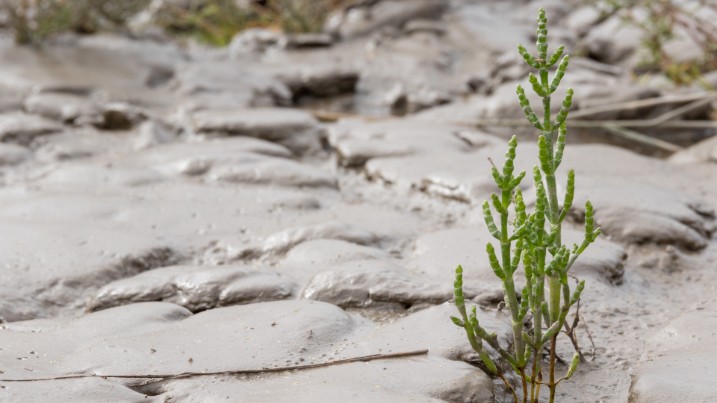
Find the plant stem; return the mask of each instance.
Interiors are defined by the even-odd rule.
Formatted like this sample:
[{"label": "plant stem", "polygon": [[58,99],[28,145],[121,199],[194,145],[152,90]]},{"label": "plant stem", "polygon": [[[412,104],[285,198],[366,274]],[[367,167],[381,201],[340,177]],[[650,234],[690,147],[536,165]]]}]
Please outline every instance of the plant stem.
[{"label": "plant stem", "polygon": [[551,339],[550,362],[549,384],[548,384],[550,392],[550,403],[554,402],[557,384],[555,381],[555,371],[556,353],[557,335]]},{"label": "plant stem", "polygon": [[[530,393],[530,402],[533,403],[535,400],[535,390],[536,386],[535,382],[531,382]],[[534,358],[533,362],[532,375],[534,380],[536,375],[537,369],[537,365],[538,359]]]},{"label": "plant stem", "polygon": [[515,390],[508,380],[505,377],[502,373],[499,373],[498,375],[512,395],[514,399],[515,403],[519,403],[520,401]]},{"label": "plant stem", "polygon": [[539,372],[538,375],[537,379],[538,381],[534,383],[537,383],[536,388],[536,394],[534,403],[539,403],[539,395],[542,382],[542,372]]},{"label": "plant stem", "polygon": [[[506,274],[505,279],[503,282],[505,295],[504,297],[507,302],[512,318],[512,326],[516,357],[518,364],[518,370],[523,371],[525,364],[525,347],[522,338],[523,324],[519,314],[519,309],[512,272],[511,251],[511,243],[508,231],[508,223],[509,215],[507,207],[511,201],[513,190],[503,189],[501,193],[501,199],[504,209],[501,213],[501,247],[502,263],[503,269]],[[523,395],[527,395],[527,386],[523,375]]]},{"label": "plant stem", "polygon": [[[541,84],[548,95],[542,98],[544,111],[543,133],[548,147],[549,170],[542,169],[546,179],[546,185],[548,197],[548,208],[547,212],[548,220],[555,229],[555,237],[552,242],[553,247],[558,248],[562,245],[561,238],[561,226],[559,222],[559,209],[555,174],[556,166],[555,167],[553,136],[556,128],[553,127],[551,115],[551,99],[549,92],[548,71],[546,67],[540,69]],[[548,326],[552,326],[557,321],[559,321],[561,306],[560,307],[561,287],[560,279],[550,275],[548,276],[549,298],[549,321]],[[555,371],[557,340],[557,334],[551,338],[551,343],[549,363],[549,376],[550,402],[554,401],[556,385],[555,378]]]}]

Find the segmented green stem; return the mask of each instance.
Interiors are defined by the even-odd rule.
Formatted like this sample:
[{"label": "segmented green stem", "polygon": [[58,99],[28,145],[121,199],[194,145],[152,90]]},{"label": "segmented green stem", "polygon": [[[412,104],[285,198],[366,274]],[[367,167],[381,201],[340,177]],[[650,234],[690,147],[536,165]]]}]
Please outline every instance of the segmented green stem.
[{"label": "segmented green stem", "polygon": [[[590,223],[586,220],[586,233],[584,242],[570,251],[562,245],[562,224],[573,202],[575,187],[574,171],[569,172],[565,196],[561,208],[558,198],[556,172],[562,161],[567,131],[565,123],[572,105],[573,91],[568,89],[559,111],[553,120],[551,109],[551,95],[556,92],[564,76],[570,61],[569,55],[563,55],[564,47],[559,47],[549,58],[547,38],[548,33],[545,13],[541,8],[538,18],[537,43],[537,57],[531,56],[522,44],[517,48],[526,63],[537,70],[537,75],[529,74],[528,79],[534,92],[542,99],[543,115],[541,120],[535,114],[522,87],[517,88],[518,99],[527,119],[543,133],[538,137],[539,165],[533,172],[537,196],[535,215],[531,216],[531,225],[526,234],[528,245],[525,262],[527,285],[531,287],[530,302],[534,325],[534,331],[530,343],[534,354],[532,380],[541,377],[539,355],[543,345],[549,341],[551,345],[548,385],[553,402],[557,383],[554,372],[556,359],[555,355],[558,331],[563,325],[570,308],[570,288],[567,282],[567,273],[575,260],[597,236],[592,217],[592,207],[586,207],[586,214],[591,216]],[[538,401],[539,385],[531,385],[531,401]],[[549,70],[559,62],[551,80]],[[545,221],[541,216],[545,217],[549,225],[549,232],[544,231]],[[547,300],[543,288],[547,285],[548,291]],[[548,329],[542,335],[544,325]]]},{"label": "segmented green stem", "polygon": [[[537,403],[539,399],[541,385],[547,385],[550,390],[550,402],[554,402],[556,386],[563,380],[570,378],[576,369],[580,357],[574,358],[564,377],[555,379],[557,337],[572,306],[576,304],[584,288],[584,282],[580,282],[572,293],[568,280],[568,272],[575,261],[600,234],[600,229],[595,227],[593,206],[588,202],[585,207],[585,234],[583,242],[569,249],[562,244],[562,224],[573,204],[575,188],[575,173],[568,171],[566,191],[561,206],[558,198],[556,173],[563,159],[567,134],[566,121],[572,106],[573,90],[568,89],[557,114],[553,119],[551,108],[551,97],[561,84],[570,61],[569,55],[564,55],[564,46],[560,47],[548,57],[547,24],[545,13],[541,8],[538,15],[537,56],[532,56],[523,45],[518,45],[518,52],[528,65],[536,69],[536,74],[529,74],[528,80],[532,89],[542,100],[543,113],[540,118],[532,107],[523,87],[518,84],[516,93],[525,117],[542,134],[538,137],[539,165],[532,171],[536,194],[535,211],[528,215],[519,186],[526,173],[513,174],[517,142],[514,136],[510,141],[503,168],[492,166],[491,173],[500,191],[482,204],[485,226],[499,244],[499,252],[491,243],[485,246],[491,268],[503,284],[505,302],[511,314],[513,337],[512,353],[502,348],[495,334],[488,333],[479,325],[474,306],[470,313],[466,311],[462,287],[462,267],[456,270],[454,297],[461,318],[451,317],[455,324],[465,328],[468,339],[490,373],[502,378],[517,403],[519,399],[515,389],[506,379],[483,348],[484,341],[521,377],[524,402]],[[513,276],[522,260],[527,283],[518,299]],[[549,362],[549,379],[544,381],[542,369],[542,351],[549,342],[551,347]],[[524,321],[529,311],[532,315],[533,331],[526,331]],[[509,207],[513,202],[515,210],[512,234]],[[555,66],[556,70],[551,79],[550,70]]]}]

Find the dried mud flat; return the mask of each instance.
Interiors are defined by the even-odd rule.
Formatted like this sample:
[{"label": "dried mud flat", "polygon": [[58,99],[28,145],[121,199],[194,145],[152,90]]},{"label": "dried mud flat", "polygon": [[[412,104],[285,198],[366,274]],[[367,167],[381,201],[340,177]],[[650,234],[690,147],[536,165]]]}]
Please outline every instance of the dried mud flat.
[{"label": "dried mud flat", "polygon": [[[0,401],[25,402],[405,401],[506,402],[499,384],[484,375],[461,330],[450,323],[453,270],[460,262],[465,268],[466,294],[481,307],[481,321],[508,342],[509,320],[498,304],[502,292],[482,250],[489,239],[478,205],[493,191],[487,158],[501,159],[507,144],[503,137],[474,128],[477,119],[519,116],[510,90],[524,75],[511,55],[516,42],[529,43],[534,10],[544,5],[557,27],[553,33],[576,48],[588,36],[603,33],[605,60],[628,54],[587,10],[564,2],[383,1],[374,5],[372,20],[345,20],[337,29],[342,39],[329,44],[311,38],[273,38],[247,31],[228,50],[186,49],[173,44],[106,36],[70,39],[43,50],[18,49],[5,40],[0,46],[0,271]],[[591,361],[580,366],[574,378],[560,387],[560,402],[714,402],[717,370],[717,243],[712,239],[717,205],[717,143],[712,138],[663,160],[604,144],[569,144],[563,165],[577,170],[576,206],[589,197],[605,234],[574,267],[574,275],[588,281],[581,305],[580,345]],[[578,57],[565,79],[574,87],[580,107],[636,99],[671,91],[649,83],[636,84],[626,74]],[[300,106],[308,97],[338,104],[351,100],[353,110],[384,116],[321,121]],[[537,148],[526,134],[518,149],[518,169],[531,169]],[[579,238],[580,222],[572,222],[566,237]],[[410,113],[404,117],[386,116],[391,109]],[[568,358],[572,346],[564,345],[560,354]]]}]

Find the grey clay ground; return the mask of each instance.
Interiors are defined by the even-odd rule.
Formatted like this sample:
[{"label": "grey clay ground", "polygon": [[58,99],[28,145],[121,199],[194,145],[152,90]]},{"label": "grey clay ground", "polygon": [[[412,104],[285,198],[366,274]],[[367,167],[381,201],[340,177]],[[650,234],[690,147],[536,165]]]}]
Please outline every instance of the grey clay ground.
[{"label": "grey clay ground", "polygon": [[[565,79],[575,88],[578,107],[629,100],[674,90],[633,81],[619,69],[630,65],[636,42],[614,40],[609,21],[599,23],[590,10],[559,1],[499,2],[386,0],[375,6],[373,21],[347,20],[337,28],[345,39],[321,49],[286,49],[261,43],[246,32],[227,50],[210,50],[110,36],[71,39],[41,51],[16,48],[3,38],[0,48],[0,314],[6,322],[0,328],[0,402],[129,402],[506,401],[499,387],[480,370],[461,330],[450,323],[453,270],[458,263],[465,267],[466,294],[481,306],[480,320],[508,343],[508,319],[497,307],[502,292],[483,251],[489,237],[478,205],[493,191],[488,159],[501,160],[506,146],[505,138],[471,127],[480,118],[520,117],[511,89],[525,76],[512,54],[516,42],[529,43],[534,10],[545,5],[555,25],[554,34],[572,48],[602,42],[593,52],[618,67],[616,74],[578,57]],[[712,238],[717,197],[717,143],[710,139],[662,161],[609,145],[571,143],[562,166],[577,170],[576,218],[589,197],[605,234],[576,265],[573,274],[587,281],[580,312],[595,341],[594,360],[581,366],[573,379],[561,385],[559,402],[706,402],[715,399],[717,244]],[[351,100],[354,112],[379,116],[322,123],[306,110],[289,108],[301,94]],[[283,368],[428,349],[428,354],[288,372],[149,379],[144,376]],[[518,169],[531,169],[537,149],[526,132],[518,148]],[[492,95],[470,93],[468,81],[492,86]],[[584,327],[578,338],[586,354],[593,351]],[[580,223],[572,220],[566,237],[579,239]],[[406,117],[386,117],[389,109],[417,112]],[[570,346],[565,344],[559,354],[570,357]]]}]

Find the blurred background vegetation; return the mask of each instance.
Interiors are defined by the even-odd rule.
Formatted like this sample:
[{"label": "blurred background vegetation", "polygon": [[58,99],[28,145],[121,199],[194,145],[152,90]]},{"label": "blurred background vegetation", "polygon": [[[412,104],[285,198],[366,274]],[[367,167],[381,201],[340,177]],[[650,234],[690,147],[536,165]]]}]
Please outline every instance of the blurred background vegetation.
[{"label": "blurred background vegetation", "polygon": [[322,31],[325,20],[331,10],[346,2],[334,0],[296,0],[248,1],[241,5],[235,0],[194,0],[182,7],[169,4],[157,13],[156,23],[171,34],[194,37],[206,43],[214,45],[227,45],[236,33],[248,28],[263,27],[281,30],[287,33],[309,33]]},{"label": "blurred background vegetation", "polygon": [[211,45],[222,46],[228,44],[236,33],[248,28],[263,27],[281,30],[288,33],[299,33],[320,32],[330,11],[353,2],[349,0],[169,0],[162,1],[140,0],[2,0],[3,7],[17,44],[40,44],[50,36],[64,32],[89,34],[101,31],[128,31],[128,24],[141,13],[148,13],[152,23],[173,35],[191,37]]},{"label": "blurred background vegetation", "polygon": [[[2,0],[7,23],[13,31],[16,43],[38,45],[53,35],[64,32],[87,34],[103,31],[133,32],[132,26],[138,19],[159,28],[171,36],[191,38],[213,46],[226,46],[238,32],[248,28],[262,27],[290,33],[322,32],[325,21],[333,10],[373,0]],[[640,68],[644,71],[660,71],[676,84],[689,84],[699,79],[702,73],[717,69],[717,23],[691,11],[683,0],[583,0],[601,10],[605,19],[618,13],[629,24],[639,27],[644,33],[642,43],[645,55]],[[674,61],[665,50],[665,44],[679,35],[687,36],[704,50],[700,60]],[[706,6],[717,9],[717,0],[696,0]]]},{"label": "blurred background vegetation", "polygon": [[[672,81],[677,84],[690,84],[698,80],[704,72],[717,70],[717,22],[695,11],[694,5],[700,5],[702,10],[708,8],[717,14],[717,0],[698,0],[691,3],[679,0],[591,0],[590,3],[600,9],[604,18],[613,15],[621,15],[626,24],[635,25],[643,31],[642,43],[644,56],[641,62],[641,70],[661,71]],[[690,40],[702,50],[702,58],[688,61],[674,60],[665,49],[669,41],[681,36]]]},{"label": "blurred background vegetation", "polygon": [[97,32],[101,30],[118,29],[122,30],[130,18],[146,8],[151,0],[124,0],[120,1],[108,0],[4,0],[2,4],[8,18],[8,24],[13,31],[16,42],[20,44],[38,44],[54,34],[69,31],[88,34]]}]

